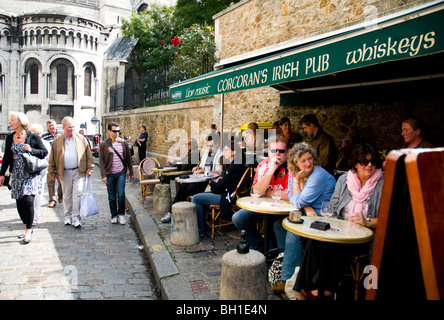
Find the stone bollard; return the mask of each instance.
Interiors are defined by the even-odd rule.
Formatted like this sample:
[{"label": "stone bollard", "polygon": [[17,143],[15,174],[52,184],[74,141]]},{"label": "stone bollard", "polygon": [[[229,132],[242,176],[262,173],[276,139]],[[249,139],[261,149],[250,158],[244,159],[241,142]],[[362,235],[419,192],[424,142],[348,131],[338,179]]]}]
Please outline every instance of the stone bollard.
[{"label": "stone bollard", "polygon": [[171,201],[170,186],[167,184],[157,184],[154,186],[153,197],[153,208],[154,212],[159,213],[165,213],[169,211],[170,209]]},{"label": "stone bollard", "polygon": [[171,243],[176,245],[187,246],[194,245],[199,243],[199,234],[198,229],[197,216],[195,208],[195,204],[191,202],[184,201],[175,203],[172,207],[171,234]]},{"label": "stone bollard", "polygon": [[241,231],[242,238],[236,250],[232,250],[223,255],[222,260],[222,266],[220,290],[220,300],[267,300],[267,290],[266,271],[265,258],[263,254],[257,251],[249,249],[245,239],[245,231]]}]

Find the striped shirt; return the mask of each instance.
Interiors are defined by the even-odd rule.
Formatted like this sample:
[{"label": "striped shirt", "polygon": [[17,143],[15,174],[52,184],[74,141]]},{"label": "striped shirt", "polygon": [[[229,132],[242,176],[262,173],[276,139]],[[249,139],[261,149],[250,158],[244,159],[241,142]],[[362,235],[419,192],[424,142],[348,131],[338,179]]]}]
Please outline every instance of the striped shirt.
[{"label": "striped shirt", "polygon": [[54,139],[62,133],[57,131],[56,131],[55,135],[52,135],[49,131],[45,133],[44,133],[41,138],[47,141],[51,144]]},{"label": "striped shirt", "polygon": [[[116,153],[114,151],[111,168],[111,174],[118,173],[124,170],[124,166],[122,162]],[[122,143],[118,142],[114,142],[116,143],[112,143],[113,148],[119,153],[122,159],[124,159],[123,151],[123,147]]]}]

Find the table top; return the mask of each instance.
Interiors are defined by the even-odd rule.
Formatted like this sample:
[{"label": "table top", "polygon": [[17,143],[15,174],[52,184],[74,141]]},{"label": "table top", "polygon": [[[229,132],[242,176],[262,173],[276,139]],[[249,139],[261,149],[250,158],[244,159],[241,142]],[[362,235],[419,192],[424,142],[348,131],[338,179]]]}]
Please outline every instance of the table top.
[{"label": "table top", "polygon": [[199,173],[201,174],[189,174],[188,177],[177,177],[175,180],[180,183],[192,183],[208,181],[214,178],[218,177],[218,175],[214,173],[209,173],[209,175],[207,176],[203,173]]},{"label": "table top", "polygon": [[177,170],[177,167],[159,167],[155,168],[152,168],[151,171],[155,172],[159,172],[161,173],[169,171],[173,171]]},{"label": "table top", "polygon": [[[282,223],[283,227],[287,230],[293,233],[304,237],[326,242],[330,242],[348,244],[357,244],[369,242],[373,239],[373,231],[368,228],[358,224],[339,219],[314,216],[302,216],[303,222],[301,224],[290,222],[288,218],[285,218]],[[329,222],[331,228],[325,231],[312,228],[309,226],[315,221]]]},{"label": "table top", "polygon": [[186,170],[188,171],[174,171],[164,172],[163,175],[166,176],[177,176],[181,175],[190,174],[193,172],[190,170]]},{"label": "table top", "polygon": [[[240,207],[247,210],[265,214],[284,215],[289,214],[290,211],[295,210],[295,207],[289,201],[285,200],[278,200],[279,206],[274,206],[275,202],[271,197],[266,196],[255,199],[250,196],[242,197],[237,200],[236,204]],[[256,199],[257,204],[253,203]]]}]

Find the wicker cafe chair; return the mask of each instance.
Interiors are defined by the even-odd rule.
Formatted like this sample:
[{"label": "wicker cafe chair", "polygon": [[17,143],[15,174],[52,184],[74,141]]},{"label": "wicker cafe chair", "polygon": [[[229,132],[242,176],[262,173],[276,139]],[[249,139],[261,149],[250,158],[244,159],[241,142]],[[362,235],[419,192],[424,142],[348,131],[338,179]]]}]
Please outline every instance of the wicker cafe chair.
[{"label": "wicker cafe chair", "polygon": [[[254,168],[247,168],[239,182],[235,190],[231,196],[231,202],[232,203],[230,210],[234,213],[240,209],[236,204],[236,199],[248,193],[249,188],[250,190],[252,180],[251,178]],[[215,229],[220,228],[224,226],[232,225],[234,223],[230,220],[224,220],[221,216],[220,205],[210,205],[209,208],[211,211],[207,212],[207,218],[209,218],[209,224],[212,232],[210,237],[214,238]]]},{"label": "wicker cafe chair", "polygon": [[[160,166],[159,162],[153,158],[144,158],[139,165],[139,181],[141,188],[141,192],[142,202],[143,204],[145,196],[153,194],[148,190],[148,186],[157,184],[161,182],[157,175],[159,174],[150,170]],[[155,178],[152,178],[154,174]]]}]

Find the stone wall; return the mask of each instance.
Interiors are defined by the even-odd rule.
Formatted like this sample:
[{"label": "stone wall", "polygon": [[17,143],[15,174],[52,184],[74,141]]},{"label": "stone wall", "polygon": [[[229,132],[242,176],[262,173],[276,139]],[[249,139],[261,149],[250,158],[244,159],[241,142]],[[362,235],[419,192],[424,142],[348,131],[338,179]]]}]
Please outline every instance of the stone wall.
[{"label": "stone wall", "polygon": [[243,0],[214,16],[219,56],[221,60],[256,50],[299,38],[311,37],[316,34],[326,32],[345,27],[351,24],[368,20],[396,11],[404,10],[408,7],[431,1],[405,0],[320,0]]},{"label": "stone wall", "polygon": [[[321,104],[312,104],[290,107],[281,107],[279,92],[269,87],[234,92],[224,95],[224,130],[236,130],[246,122],[273,122],[284,116],[291,118],[293,131],[303,134],[298,122],[304,114],[315,113],[324,129],[332,135],[338,147],[347,136],[349,127],[353,125],[358,126],[365,137],[380,149],[387,150],[400,147],[403,141],[400,135],[401,120],[410,114],[420,116],[430,125],[433,134],[440,142],[444,142],[444,132],[441,125],[444,118],[444,101],[442,97],[421,98],[406,100],[401,96],[391,96],[386,99],[373,98],[371,89],[362,97],[357,96],[346,103],[334,103],[327,100]],[[359,22],[430,1],[387,0],[383,1],[373,0],[362,1],[350,0],[345,1],[325,0],[320,1],[298,0],[244,0],[214,16],[216,28],[216,38],[220,59],[227,59],[259,49],[276,45],[283,42],[311,36]],[[194,130],[208,129],[214,122],[220,131],[221,118],[220,107],[220,96],[216,96],[212,99],[131,111],[120,114],[105,115],[107,119],[118,119],[124,132],[136,138],[139,134],[139,127],[143,124],[147,125],[149,135],[148,152],[164,161],[170,147],[174,144],[168,136],[171,130],[183,128],[189,134]],[[192,129],[193,120],[198,122],[198,129]]]},{"label": "stone wall", "polygon": [[[194,101],[184,103],[155,107],[144,108],[113,113],[108,113],[103,116],[104,139],[107,137],[107,124],[112,121],[118,122],[123,135],[131,136],[133,144],[140,134],[140,127],[144,124],[147,128],[148,136],[147,155],[154,157],[160,161],[162,165],[166,164],[169,153],[178,146],[179,139],[184,139],[192,137],[199,141],[201,147],[204,146],[204,138],[211,128],[212,124],[220,125],[215,122],[214,110],[220,109],[220,107],[215,106],[213,99]],[[177,153],[172,155],[178,157],[181,154]]]},{"label": "stone wall", "polygon": [[[353,0],[325,0],[319,1],[301,0],[297,1],[291,0],[244,0],[215,15],[216,39],[221,60],[243,55],[258,49],[270,48],[288,41],[305,38],[365,21],[370,21],[376,18],[431,1],[386,0],[382,1],[374,0],[359,1]],[[411,101],[400,96],[392,96],[382,101],[378,99],[371,100],[372,94],[370,89],[365,97],[357,97],[347,104],[333,104],[328,101],[320,105],[310,105],[294,107],[280,107],[280,97],[278,91],[270,87],[266,87],[224,94],[225,108],[224,127],[230,129],[238,127],[247,122],[254,121],[259,122],[266,121],[272,123],[285,115],[292,120],[293,131],[303,133],[298,123],[304,114],[313,113],[317,115],[321,124],[334,138],[338,147],[347,136],[348,128],[353,125],[358,126],[372,143],[381,149],[389,150],[401,146],[400,123],[405,116],[412,114],[422,117],[432,127],[432,134],[438,137],[438,142],[444,143],[444,133],[440,124],[444,116],[442,109],[443,99],[428,98]],[[221,97],[215,97],[217,105]],[[351,94],[351,90],[344,94]]]}]

